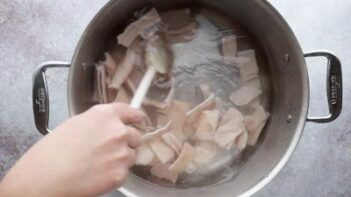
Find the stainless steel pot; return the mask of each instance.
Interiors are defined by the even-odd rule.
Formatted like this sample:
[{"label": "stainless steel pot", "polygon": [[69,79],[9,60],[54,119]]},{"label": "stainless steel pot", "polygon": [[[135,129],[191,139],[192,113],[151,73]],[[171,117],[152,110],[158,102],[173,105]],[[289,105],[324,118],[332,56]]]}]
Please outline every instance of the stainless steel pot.
[{"label": "stainless steel pot", "polygon": [[[34,75],[33,96],[33,106],[36,126],[43,135],[50,132],[48,128],[49,112],[49,103],[45,75],[46,69],[53,67],[69,67],[70,71],[68,83],[68,104],[71,115],[79,114],[92,106],[91,98],[93,91],[93,66],[105,49],[106,38],[121,32],[131,14],[145,6],[156,6],[159,10],[185,6],[191,4],[198,6],[210,6],[221,11],[239,22],[250,31],[263,50],[268,59],[269,65],[268,71],[272,82],[272,99],[271,120],[265,128],[265,134],[261,138],[260,146],[244,169],[235,178],[222,184],[188,189],[173,189],[151,184],[133,175],[120,191],[128,196],[155,196],[155,195],[172,197],[179,196],[201,196],[205,197],[220,196],[251,196],[274,178],[289,159],[296,147],[304,127],[306,121],[321,123],[329,122],[337,118],[341,112],[342,106],[342,80],[341,65],[337,57],[331,53],[322,51],[303,54],[299,44],[289,26],[275,9],[266,0],[179,0],[175,1],[153,0],[140,0],[136,1],[120,0],[111,0],[96,16],[85,31],[77,47],[71,63],[59,62],[48,62],[41,65]],[[307,111],[309,103],[309,81],[304,57],[321,56],[328,58],[327,90],[328,102],[330,113],[327,117],[319,117],[315,118],[307,117]]]}]

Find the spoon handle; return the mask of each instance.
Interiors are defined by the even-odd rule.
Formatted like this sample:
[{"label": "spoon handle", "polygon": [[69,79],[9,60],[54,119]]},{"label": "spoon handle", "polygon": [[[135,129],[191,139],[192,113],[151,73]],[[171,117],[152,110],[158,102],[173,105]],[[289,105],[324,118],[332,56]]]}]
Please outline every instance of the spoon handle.
[{"label": "spoon handle", "polygon": [[147,71],[145,73],[142,80],[139,85],[131,102],[130,106],[134,108],[138,109],[140,108],[145,97],[151,85],[153,79],[156,73],[156,69],[152,66],[149,66]]}]

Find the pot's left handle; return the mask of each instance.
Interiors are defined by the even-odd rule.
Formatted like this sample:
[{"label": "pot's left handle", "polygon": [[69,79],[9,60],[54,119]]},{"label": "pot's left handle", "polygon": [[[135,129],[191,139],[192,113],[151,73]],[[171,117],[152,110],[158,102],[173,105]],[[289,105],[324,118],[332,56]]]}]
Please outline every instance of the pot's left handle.
[{"label": "pot's left handle", "polygon": [[36,70],[34,73],[33,78],[33,96],[33,105],[35,124],[40,133],[44,135],[45,135],[51,132],[50,131],[48,127],[49,119],[49,97],[45,71],[50,68],[69,67],[70,67],[70,63],[66,62],[56,61],[49,61],[51,62],[46,62],[41,64]]}]

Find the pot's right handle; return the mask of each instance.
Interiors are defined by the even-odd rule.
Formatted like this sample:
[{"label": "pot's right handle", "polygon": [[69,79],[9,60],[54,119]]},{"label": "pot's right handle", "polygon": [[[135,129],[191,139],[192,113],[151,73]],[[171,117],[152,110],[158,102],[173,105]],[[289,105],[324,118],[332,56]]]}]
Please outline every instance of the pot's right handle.
[{"label": "pot's right handle", "polygon": [[33,105],[35,124],[40,133],[44,135],[45,135],[51,132],[50,131],[48,127],[49,119],[49,97],[46,79],[45,72],[48,68],[69,67],[71,63],[55,61],[50,61],[52,62],[46,62],[40,65],[35,72],[33,76]]},{"label": "pot's right handle", "polygon": [[336,119],[340,114],[342,110],[342,74],[342,70],[340,61],[335,55],[330,52],[324,51],[317,51],[313,52],[309,52],[304,55],[306,57],[317,57],[315,56],[323,57],[327,58],[327,95],[329,110],[329,115],[325,117],[307,117],[307,121],[315,122],[320,123],[325,123],[330,122]]}]

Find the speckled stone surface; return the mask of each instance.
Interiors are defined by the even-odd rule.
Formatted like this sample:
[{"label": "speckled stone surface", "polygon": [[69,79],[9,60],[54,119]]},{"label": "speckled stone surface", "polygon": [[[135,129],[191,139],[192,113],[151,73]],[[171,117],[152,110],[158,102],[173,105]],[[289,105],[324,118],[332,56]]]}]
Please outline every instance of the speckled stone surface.
[{"label": "speckled stone surface", "polygon": [[[70,60],[79,38],[87,24],[98,10],[105,4],[108,0],[59,0],[55,1],[39,0],[0,0],[0,178],[4,176],[17,159],[41,137],[36,130],[33,121],[31,98],[32,74],[37,65],[44,61],[51,60]],[[351,107],[350,99],[351,93],[351,2],[346,0],[337,0],[333,1],[325,0],[313,1],[297,0],[293,1],[271,0],[272,4],[277,8],[291,26],[305,52],[318,49],[328,49],[339,56],[343,64],[344,88],[344,105],[342,115],[334,122],[327,124],[321,124],[307,123],[299,145],[286,167],[280,172],[276,178],[255,196],[260,197],[282,196],[291,197],[304,197],[308,196],[329,197],[346,197],[351,196]],[[55,126],[68,117],[66,105],[66,91],[67,69],[58,69],[48,72],[51,103],[51,127]],[[311,87],[311,100],[310,113],[316,115],[326,114],[327,110],[325,91],[325,61],[315,60],[308,61]],[[111,196],[120,196],[115,193]]]}]

